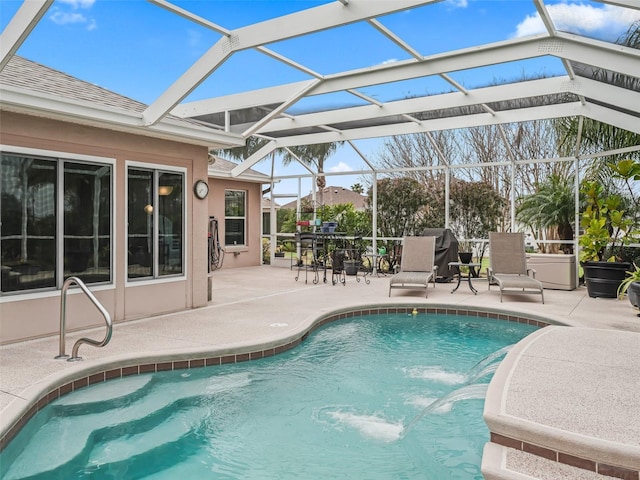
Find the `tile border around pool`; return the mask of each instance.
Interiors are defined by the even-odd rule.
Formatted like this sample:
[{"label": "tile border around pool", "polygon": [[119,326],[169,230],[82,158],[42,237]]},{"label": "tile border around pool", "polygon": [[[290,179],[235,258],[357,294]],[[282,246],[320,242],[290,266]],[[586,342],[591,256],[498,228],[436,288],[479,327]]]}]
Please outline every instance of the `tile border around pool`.
[{"label": "tile border around pool", "polygon": [[579,457],[562,452],[526,442],[503,435],[491,432],[490,437],[491,442],[504,447],[510,448],[563,464],[615,478],[619,478],[627,480],[640,480],[640,471],[594,461],[590,459]]},{"label": "tile border around pool", "polygon": [[360,315],[390,314],[411,314],[415,310],[420,314],[451,314],[485,318],[489,317],[507,321],[527,324],[542,328],[555,322],[536,316],[478,308],[465,308],[444,305],[426,306],[404,305],[395,304],[393,305],[369,305],[365,307],[354,307],[341,309],[320,316],[297,338],[281,345],[253,351],[234,354],[225,353],[219,356],[200,356],[187,360],[182,353],[179,360],[171,361],[166,359],[156,363],[127,364],[119,367],[93,373],[66,381],[57,387],[53,388],[43,395],[3,433],[0,439],[0,451],[2,451],[29,420],[49,403],[66,394],[97,383],[128,376],[154,372],[198,368],[254,360],[279,354],[297,346],[307,338],[315,329],[332,322]]}]

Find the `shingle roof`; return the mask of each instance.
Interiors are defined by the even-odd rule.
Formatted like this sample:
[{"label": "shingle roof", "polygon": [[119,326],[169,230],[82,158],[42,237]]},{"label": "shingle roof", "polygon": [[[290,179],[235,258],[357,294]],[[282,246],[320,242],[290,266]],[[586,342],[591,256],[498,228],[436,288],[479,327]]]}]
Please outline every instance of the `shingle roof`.
[{"label": "shingle roof", "polygon": [[[262,201],[262,207],[263,211],[269,211],[271,207],[272,203],[271,199],[267,198],[263,198]],[[281,207],[277,202],[273,201],[274,208],[277,210],[281,208]]]},{"label": "shingle roof", "polygon": [[24,88],[29,90],[76,100],[81,100],[130,111],[142,113],[146,107],[146,105],[101,87],[81,80],[65,73],[16,55],[12,57],[0,74],[0,83],[7,85]]},{"label": "shingle roof", "polygon": [[[213,156],[214,162],[209,164],[208,170],[209,176],[229,178],[231,177],[231,172],[238,164],[224,159],[217,156]],[[269,176],[252,169],[248,169],[239,177],[234,177],[239,180],[258,181],[261,183],[267,183],[271,181]]]},{"label": "shingle roof", "polygon": [[[0,85],[16,87],[40,93],[77,101],[89,102],[94,105],[109,107],[142,114],[148,106],[142,103],[99,86],[79,79],[60,71],[17,55],[14,55],[0,72]],[[166,117],[185,124],[203,126],[200,122],[189,119],[180,118],[170,114]]]}]

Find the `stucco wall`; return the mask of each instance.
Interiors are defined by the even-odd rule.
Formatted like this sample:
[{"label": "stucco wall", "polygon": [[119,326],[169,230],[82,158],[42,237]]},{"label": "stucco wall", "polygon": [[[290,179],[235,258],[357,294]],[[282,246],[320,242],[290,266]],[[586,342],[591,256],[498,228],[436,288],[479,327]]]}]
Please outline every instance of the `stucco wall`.
[{"label": "stucco wall", "polygon": [[[210,178],[209,182],[210,190],[208,203],[210,215],[215,216],[219,222],[219,239],[225,251],[224,259],[222,268],[231,268],[262,265],[261,230],[261,212],[262,184],[233,180]],[[246,246],[224,246],[225,189],[242,190],[247,191],[247,205]]]},{"label": "stucco wall", "polygon": [[[193,194],[193,185],[197,179],[207,179],[207,147],[198,146],[84,126],[3,111],[0,127],[0,142],[6,151],[11,151],[11,146],[38,149],[45,155],[49,152],[57,152],[61,158],[65,153],[96,156],[114,159],[115,192],[114,227],[115,232],[114,253],[114,285],[91,287],[116,322],[178,310],[207,305],[207,250],[208,200],[198,200]],[[131,161],[185,168],[186,232],[185,236],[186,258],[183,277],[145,282],[141,285],[126,281],[127,244],[126,239],[126,203],[125,194],[127,161]],[[60,292],[44,292],[4,296],[0,298],[0,342],[4,343],[57,333],[59,325]],[[73,294],[69,299],[67,318],[69,330],[100,325],[102,320],[92,307],[87,307],[79,295]]]}]

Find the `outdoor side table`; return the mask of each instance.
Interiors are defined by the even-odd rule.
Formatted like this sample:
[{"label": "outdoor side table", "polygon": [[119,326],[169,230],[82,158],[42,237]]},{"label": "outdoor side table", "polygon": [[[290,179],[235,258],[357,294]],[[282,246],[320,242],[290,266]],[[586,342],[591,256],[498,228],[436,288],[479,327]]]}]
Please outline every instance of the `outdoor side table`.
[{"label": "outdoor side table", "polygon": [[[450,292],[453,293],[460,287],[461,279],[466,278],[468,281],[469,288],[474,294],[477,294],[477,290],[473,286],[471,281],[472,275],[472,269],[477,267],[481,267],[481,263],[473,263],[453,262],[449,262],[448,265],[450,267],[458,267],[458,271],[457,275],[458,279],[456,287]],[[469,271],[467,275],[463,275],[460,269],[461,266],[469,267]]]}]

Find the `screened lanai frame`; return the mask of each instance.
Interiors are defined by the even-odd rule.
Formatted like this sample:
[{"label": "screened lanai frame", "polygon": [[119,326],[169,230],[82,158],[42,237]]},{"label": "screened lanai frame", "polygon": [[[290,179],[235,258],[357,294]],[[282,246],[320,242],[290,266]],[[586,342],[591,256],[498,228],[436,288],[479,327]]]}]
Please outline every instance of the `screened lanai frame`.
[{"label": "screened lanai frame", "polygon": [[[445,168],[447,180],[454,168],[511,165],[512,172],[518,164],[506,140],[503,124],[567,117],[590,118],[640,135],[640,50],[559,30],[550,13],[551,0],[530,0],[545,27],[546,32],[425,55],[385,23],[387,16],[413,9],[429,9],[438,0],[393,0],[377,2],[366,0],[329,0],[321,5],[234,29],[228,29],[187,9],[165,0],[150,0],[148,2],[221,36],[208,50],[152,103],[141,112],[130,112],[125,116],[115,109],[96,108],[59,99],[43,105],[42,99],[25,97],[19,89],[3,90],[3,104],[16,103],[39,111],[49,109],[81,121],[101,121],[139,130],[175,131],[174,117],[190,121],[199,132],[191,138],[214,149],[235,146],[254,135],[267,141],[266,145],[242,161],[230,174],[235,178],[278,151],[300,145],[346,141],[362,158],[368,169],[361,172],[377,178],[390,172],[376,166],[355,144],[356,140],[491,125],[496,125],[505,141],[507,158],[498,162],[472,165],[446,165],[424,169]],[[376,31],[382,41],[389,42],[405,53],[406,59],[346,71],[324,74],[280,52],[279,47],[283,42],[355,24],[364,24]],[[231,57],[246,50],[256,51],[304,75],[309,79],[241,93],[191,101],[192,94]],[[560,61],[564,70],[562,75],[468,89],[455,78],[458,71],[520,62],[549,56]],[[5,66],[53,4],[53,0],[31,0],[23,3],[0,37],[0,69]],[[450,86],[450,91],[431,95],[382,101],[362,92],[365,87],[436,76]],[[295,107],[305,100],[338,92],[351,96],[360,103],[342,108],[320,108],[298,112]],[[578,141],[574,157],[529,159],[523,162],[573,162],[576,173],[585,160],[612,154],[637,152],[640,145],[631,145],[621,150],[583,154]],[[636,0],[588,0],[603,5],[623,8],[637,17],[640,5]],[[610,75],[594,78],[593,69],[632,78],[631,86],[617,86]],[[511,224],[515,225],[514,203],[516,191],[511,192]],[[271,178],[274,182],[287,176],[275,177],[272,169]]]},{"label": "screened lanai frame", "polygon": [[[375,273],[377,241],[400,240],[400,238],[382,237],[377,234],[377,180],[389,174],[405,173],[409,171],[429,170],[434,171],[443,171],[445,175],[445,228],[450,228],[450,183],[452,171],[460,169],[469,169],[487,167],[509,167],[511,184],[515,185],[516,169],[524,164],[541,163],[570,163],[573,176],[574,203],[575,207],[573,228],[574,238],[570,243],[566,240],[551,240],[535,239],[538,244],[562,244],[573,243],[573,252],[578,252],[579,235],[574,234],[580,232],[579,191],[582,164],[596,158],[640,151],[640,145],[626,148],[570,157],[561,157],[550,159],[534,159],[522,161],[511,160],[496,162],[485,162],[470,164],[416,167],[408,168],[372,168],[368,170],[350,171],[342,175],[371,175],[372,205],[372,250],[374,258],[373,267]],[[271,224],[269,232],[276,232],[276,212],[274,199],[297,197],[297,210],[299,215],[301,208],[302,189],[299,181],[297,193],[271,194],[270,211]],[[312,203],[316,201],[316,182],[317,174],[310,173],[306,175],[284,176],[274,176],[270,189],[270,193],[274,192],[277,181],[287,179],[298,179],[307,178],[311,179],[312,191],[311,195]],[[510,221],[509,229],[515,229],[517,225],[516,218],[516,206],[517,194],[516,189],[511,189],[509,200]],[[277,232],[270,235],[270,251],[275,252],[279,237],[292,237],[294,234],[284,234]],[[475,239],[461,239],[478,243],[483,242],[487,243],[488,239]],[[340,175],[340,173],[328,173],[324,176]],[[576,279],[580,265],[576,262]]]}]

